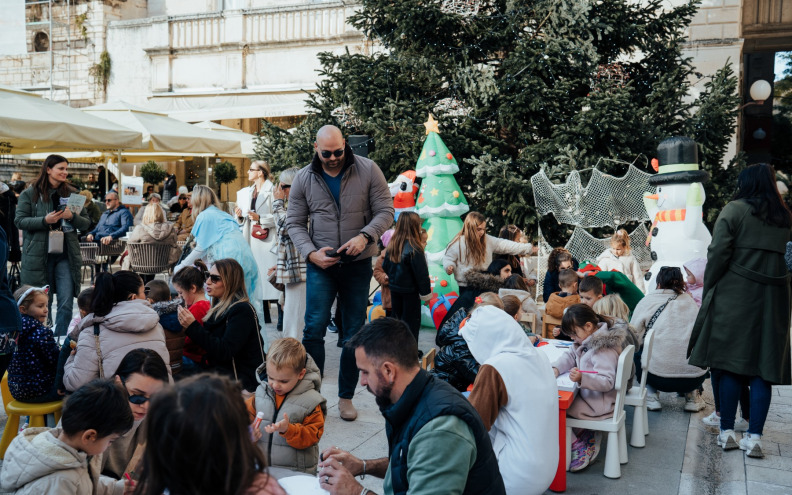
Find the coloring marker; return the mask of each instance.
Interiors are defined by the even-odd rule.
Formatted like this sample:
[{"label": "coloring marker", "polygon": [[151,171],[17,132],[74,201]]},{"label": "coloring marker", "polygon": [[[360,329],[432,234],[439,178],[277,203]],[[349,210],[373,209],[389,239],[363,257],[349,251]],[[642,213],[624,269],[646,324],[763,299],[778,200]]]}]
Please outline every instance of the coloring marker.
[{"label": "coloring marker", "polygon": [[128,473],[124,473],[124,475],[129,482],[131,487],[135,487],[135,482],[130,476]]}]

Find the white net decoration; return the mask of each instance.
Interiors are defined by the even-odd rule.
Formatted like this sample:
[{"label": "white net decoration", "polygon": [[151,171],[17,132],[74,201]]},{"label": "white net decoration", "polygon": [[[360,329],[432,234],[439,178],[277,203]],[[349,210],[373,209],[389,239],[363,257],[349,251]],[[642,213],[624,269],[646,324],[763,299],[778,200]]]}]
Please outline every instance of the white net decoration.
[{"label": "white net decoration", "polygon": [[619,178],[603,173],[597,169],[593,170],[588,185],[583,188],[578,171],[572,171],[564,184],[553,184],[543,170],[531,177],[537,213],[542,216],[552,212],[559,223],[589,228],[610,226],[614,228],[627,222],[649,220],[643,204],[643,192],[652,190],[648,183],[649,175],[630,164],[624,176]]},{"label": "white net decoration", "polygon": [[[655,190],[648,183],[649,175],[630,164],[624,177],[615,177],[594,169],[586,187],[582,186],[580,175],[577,171],[572,171],[564,184],[552,184],[543,169],[531,178],[537,212],[541,217],[552,212],[559,223],[569,224],[575,227],[572,235],[565,246],[578,261],[589,260],[593,262],[610,246],[610,238],[599,239],[590,235],[584,228],[605,227],[617,228],[622,224],[633,221],[643,222],[649,220],[643,204],[643,192]],[[642,223],[629,234],[632,253],[643,269],[648,269],[652,264],[650,251],[645,242],[648,232],[646,225]],[[539,249],[537,267],[537,301],[541,297],[543,281],[547,270],[547,258],[554,247],[546,241],[539,228]]]},{"label": "white net decoration", "polygon": [[442,0],[441,10],[446,13],[455,14],[466,17],[470,16],[474,16],[479,12],[481,1],[479,0]]}]

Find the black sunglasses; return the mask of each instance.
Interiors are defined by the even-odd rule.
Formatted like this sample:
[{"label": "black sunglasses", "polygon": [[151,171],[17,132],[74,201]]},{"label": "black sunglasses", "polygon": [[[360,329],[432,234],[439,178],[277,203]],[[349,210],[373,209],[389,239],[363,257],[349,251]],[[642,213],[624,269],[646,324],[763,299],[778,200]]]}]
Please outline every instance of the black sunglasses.
[{"label": "black sunglasses", "polygon": [[106,199],[105,202],[106,203],[113,201],[115,200],[113,199]]},{"label": "black sunglasses", "polygon": [[141,405],[149,401],[150,398],[143,395],[130,395],[126,386],[125,381],[122,377],[121,381],[124,387],[128,394],[128,399],[130,403],[137,405]]},{"label": "black sunglasses", "polygon": [[206,274],[206,279],[211,279],[212,283],[217,283],[221,281],[222,280],[220,276],[218,275],[210,274]]},{"label": "black sunglasses", "polygon": [[341,157],[344,153],[344,149],[338,149],[334,151],[325,150],[321,151],[321,156],[324,158],[330,158],[331,156],[335,156],[336,158]]}]

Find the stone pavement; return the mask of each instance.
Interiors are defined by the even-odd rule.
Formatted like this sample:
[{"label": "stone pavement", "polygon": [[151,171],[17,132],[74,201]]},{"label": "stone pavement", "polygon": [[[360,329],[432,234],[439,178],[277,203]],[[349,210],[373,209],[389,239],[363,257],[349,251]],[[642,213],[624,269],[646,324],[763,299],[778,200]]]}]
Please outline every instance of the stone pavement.
[{"label": "stone pavement", "polygon": [[[616,481],[603,477],[605,445],[594,463],[580,473],[568,474],[567,493],[591,495],[620,494],[663,495],[675,494],[714,495],[792,494],[792,387],[773,387],[773,397],[763,439],[765,459],[746,458],[741,450],[724,452],[715,445],[716,429],[704,426],[699,420],[713,411],[711,391],[707,380],[705,396],[708,407],[700,413],[692,414],[683,411],[684,400],[673,394],[661,394],[662,412],[649,412],[650,435],[646,439],[646,448],[629,448],[629,463],[622,466],[622,477]],[[372,396],[365,388],[358,386],[354,400],[360,416],[353,422],[342,421],[338,416],[337,380],[340,354],[336,335],[328,333],[326,340],[327,359],[322,393],[327,400],[328,410],[324,435],[320,442],[320,449],[336,446],[364,459],[387,456],[387,443],[383,419]],[[434,346],[435,330],[424,328],[420,334],[420,348],[425,351]],[[366,487],[382,494],[382,481],[368,476],[363,482]],[[271,342],[280,336],[272,323],[265,326]],[[629,440],[633,410],[628,407],[627,419]],[[4,427],[6,419],[5,411],[0,411],[0,428]]]}]

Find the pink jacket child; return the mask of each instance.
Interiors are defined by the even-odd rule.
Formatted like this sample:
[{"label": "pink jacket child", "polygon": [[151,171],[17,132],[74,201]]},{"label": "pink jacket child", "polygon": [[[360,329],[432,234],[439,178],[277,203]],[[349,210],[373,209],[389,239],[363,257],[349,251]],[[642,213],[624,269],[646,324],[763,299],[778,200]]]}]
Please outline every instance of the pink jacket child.
[{"label": "pink jacket child", "polygon": [[617,393],[615,389],[615,382],[619,357],[625,344],[626,334],[625,325],[615,325],[610,329],[606,323],[600,323],[598,329],[581,343],[576,342],[552,365],[562,374],[575,367],[581,370],[596,371],[596,373],[582,373],[579,392],[567,412],[567,416],[587,420],[599,420],[612,417]]},{"label": "pink jacket child", "polygon": [[703,286],[704,274],[707,262],[706,258],[698,258],[688,261],[683,265],[686,272],[686,283],[687,289],[693,297],[698,307],[701,307],[702,301]]}]

